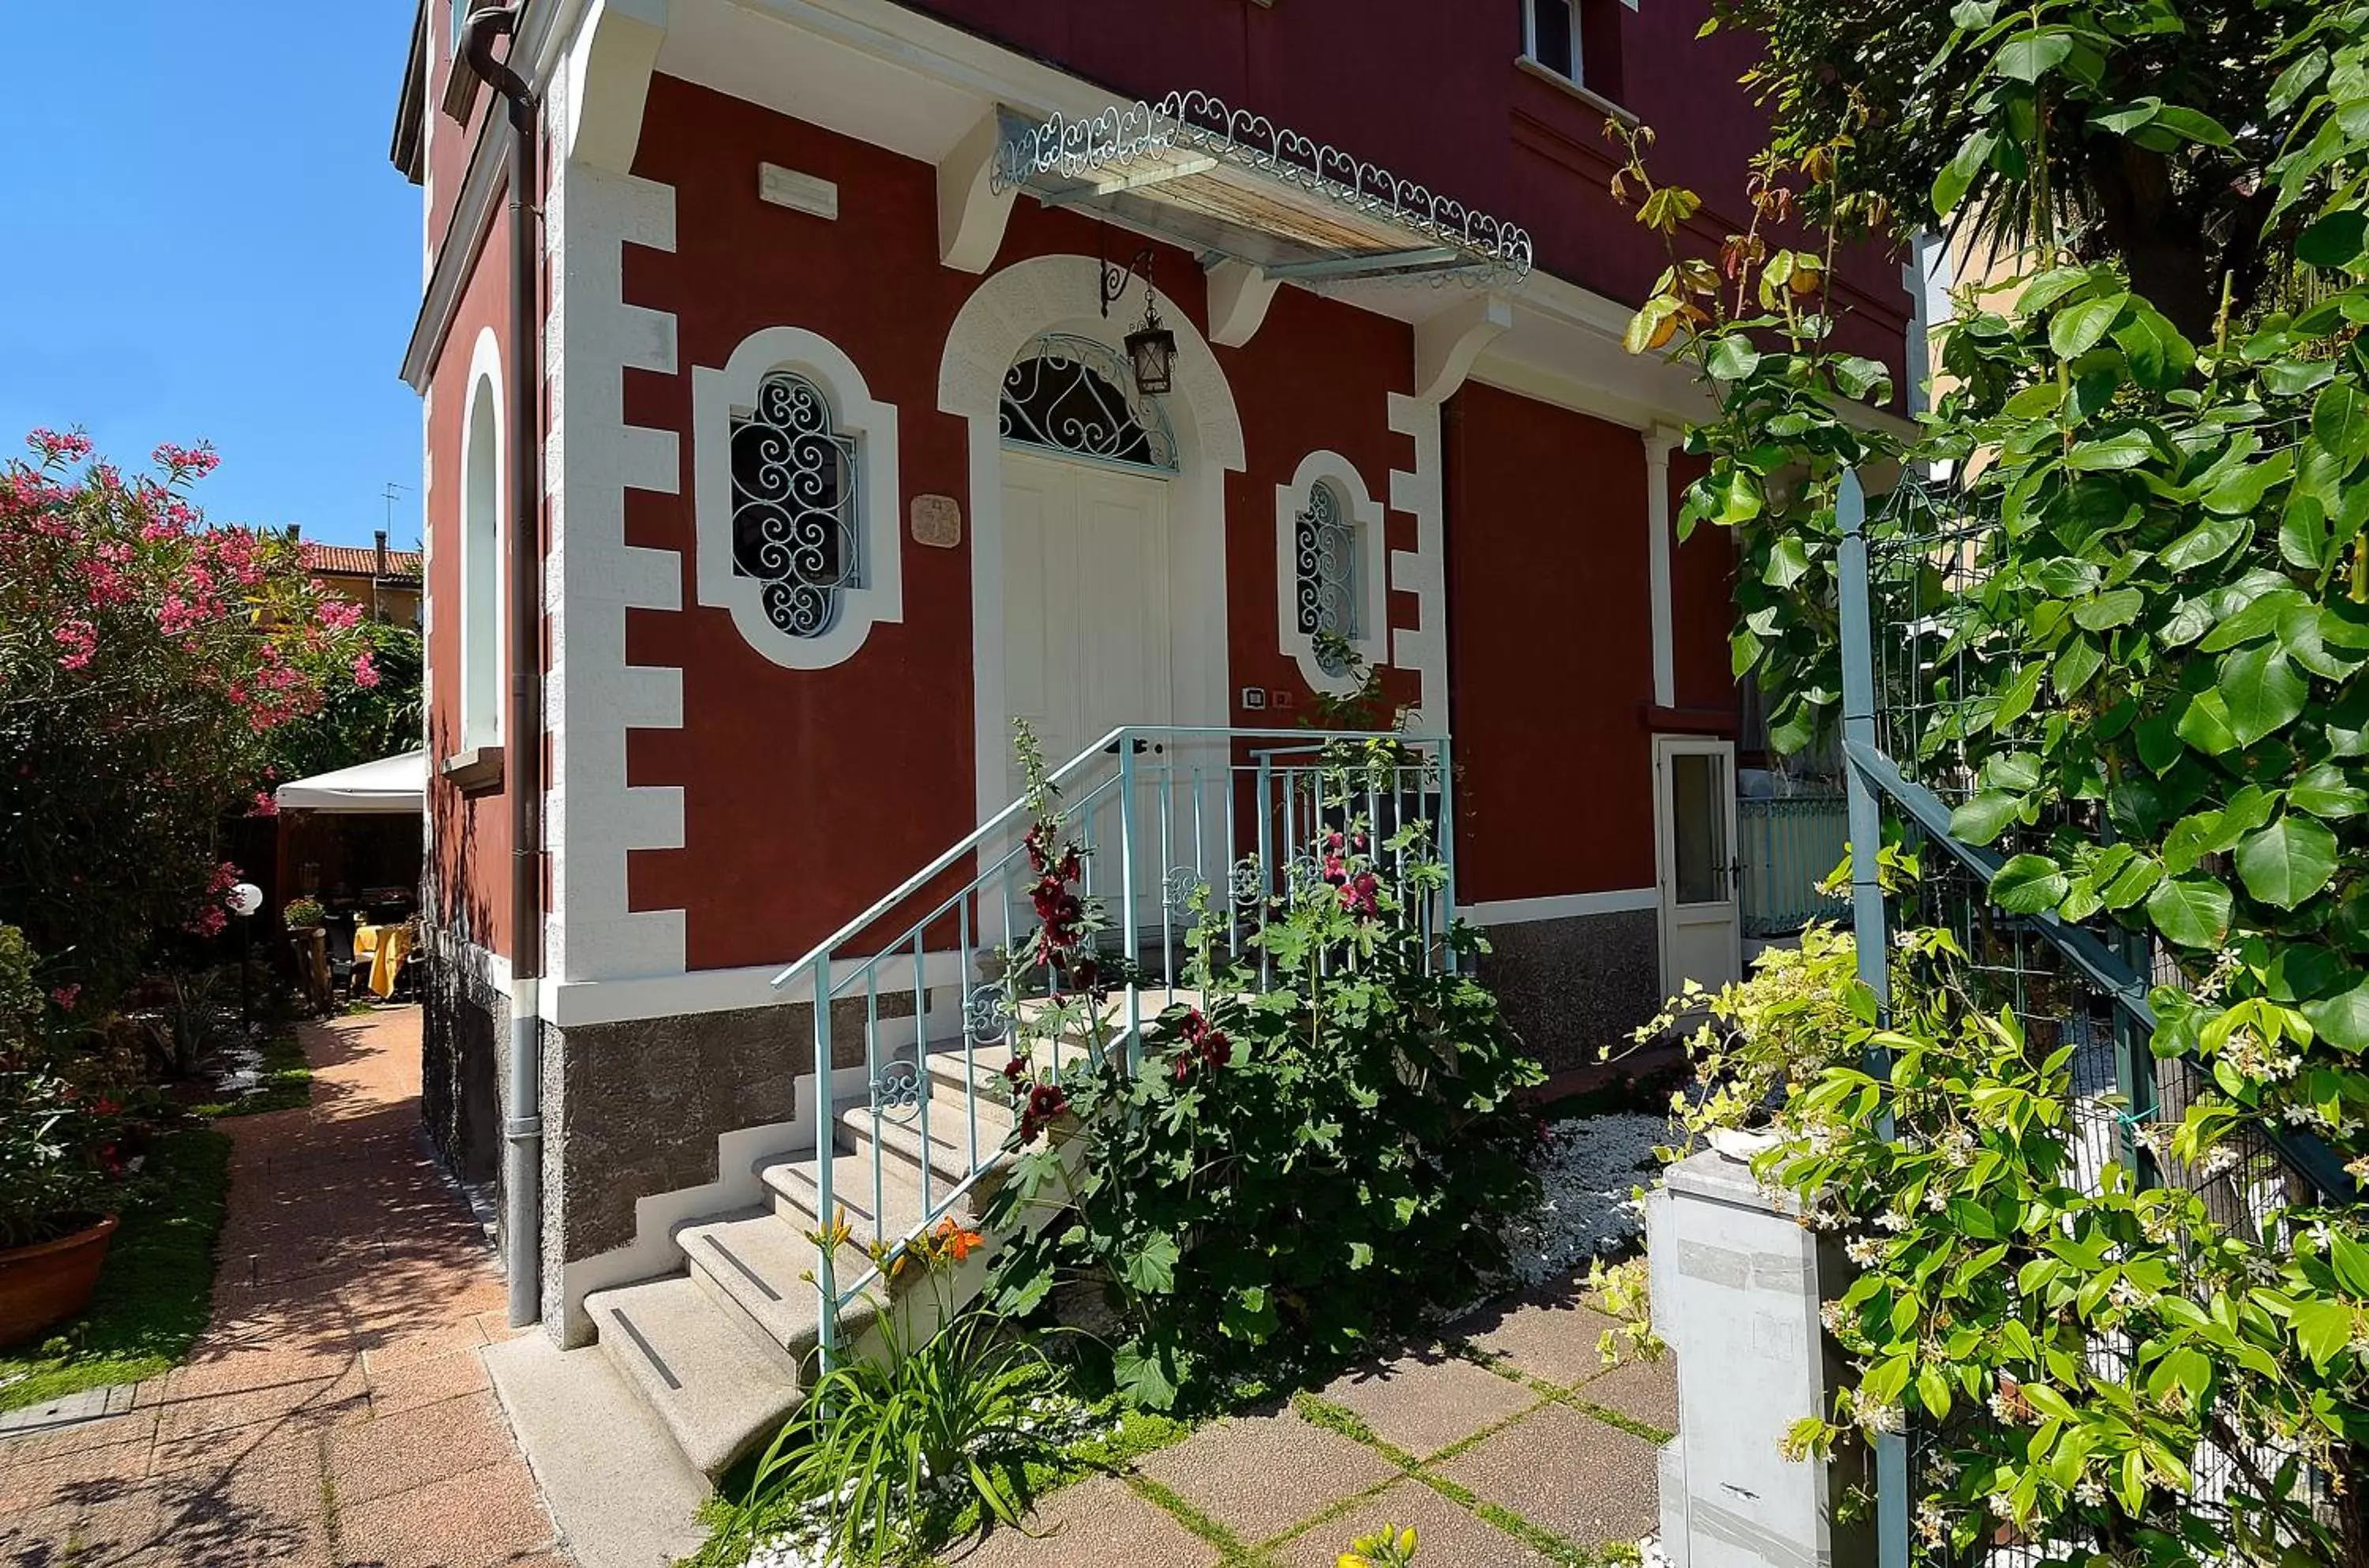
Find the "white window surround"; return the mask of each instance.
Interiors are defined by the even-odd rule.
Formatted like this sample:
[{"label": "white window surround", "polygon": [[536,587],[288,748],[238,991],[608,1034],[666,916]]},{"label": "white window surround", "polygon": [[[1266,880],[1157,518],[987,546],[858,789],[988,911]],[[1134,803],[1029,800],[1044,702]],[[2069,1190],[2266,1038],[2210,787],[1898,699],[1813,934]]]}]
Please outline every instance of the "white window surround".
[{"label": "white window surround", "polygon": [[[744,638],[770,661],[787,669],[825,669],[843,662],[860,648],[874,624],[902,620],[897,410],[875,399],[853,361],[832,342],[805,328],[775,326],[760,330],[739,343],[723,368],[697,367],[692,371],[698,600],[704,605],[729,610]],[[753,406],[761,381],[780,369],[795,372],[814,383],[830,401],[838,430],[856,440],[863,587],[843,589],[837,617],[827,632],[813,637],[794,636],[776,626],[763,609],[763,583],[733,571],[734,488],[729,460],[735,411]]]},{"label": "white window surround", "polygon": [[1331,484],[1343,504],[1355,534],[1356,635],[1347,640],[1359,659],[1370,669],[1390,663],[1384,537],[1384,507],[1373,498],[1353,464],[1337,452],[1321,449],[1302,458],[1291,481],[1276,489],[1276,533],[1277,631],[1283,651],[1292,658],[1312,690],[1345,696],[1358,684],[1353,675],[1326,673],[1318,660],[1314,637],[1298,629],[1296,522],[1317,484]]},{"label": "white window surround", "polygon": [[473,349],[463,411],[459,527],[459,727],[455,751],[460,754],[501,744],[506,726],[503,710],[506,565],[504,559],[507,457],[500,344],[492,327],[482,328]]}]

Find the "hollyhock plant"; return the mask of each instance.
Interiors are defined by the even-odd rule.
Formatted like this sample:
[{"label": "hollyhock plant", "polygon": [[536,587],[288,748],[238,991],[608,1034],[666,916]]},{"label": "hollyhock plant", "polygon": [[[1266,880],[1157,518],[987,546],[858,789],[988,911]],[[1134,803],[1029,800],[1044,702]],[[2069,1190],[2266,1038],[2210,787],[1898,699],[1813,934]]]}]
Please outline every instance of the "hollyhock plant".
[{"label": "hollyhock plant", "polygon": [[278,730],[311,714],[371,667],[358,613],[336,609],[302,568],[295,542],[279,532],[208,522],[186,491],[217,464],[210,446],[160,445],[149,473],[132,473],[97,461],[84,433],[34,430],[26,457],[0,461],[0,921],[20,927],[45,960],[44,989],[83,985],[102,1002],[132,973],[154,933],[220,921],[215,841],[225,814],[249,808]]}]

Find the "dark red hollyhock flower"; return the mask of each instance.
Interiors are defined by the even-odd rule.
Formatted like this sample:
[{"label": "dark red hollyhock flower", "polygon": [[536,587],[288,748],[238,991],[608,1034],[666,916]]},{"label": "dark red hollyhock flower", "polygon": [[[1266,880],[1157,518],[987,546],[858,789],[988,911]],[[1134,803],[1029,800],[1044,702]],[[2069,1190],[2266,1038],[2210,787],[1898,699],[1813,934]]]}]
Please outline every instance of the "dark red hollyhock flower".
[{"label": "dark red hollyhock flower", "polygon": [[1040,1082],[1031,1091],[1024,1109],[1020,1126],[1020,1134],[1023,1144],[1032,1143],[1049,1123],[1066,1113],[1070,1107],[1066,1093],[1057,1085]]},{"label": "dark red hollyhock flower", "polygon": [[1344,835],[1338,830],[1328,832],[1325,841],[1325,846],[1328,853],[1335,857],[1343,853],[1345,841]]},{"label": "dark red hollyhock flower", "polygon": [[1379,914],[1378,882],[1371,872],[1361,872],[1340,889],[1343,907],[1355,914],[1371,916]]},{"label": "dark red hollyhock flower", "polygon": [[1009,1085],[1015,1089],[1029,1076],[1030,1064],[1027,1059],[1015,1056],[1001,1069],[1001,1074]]}]

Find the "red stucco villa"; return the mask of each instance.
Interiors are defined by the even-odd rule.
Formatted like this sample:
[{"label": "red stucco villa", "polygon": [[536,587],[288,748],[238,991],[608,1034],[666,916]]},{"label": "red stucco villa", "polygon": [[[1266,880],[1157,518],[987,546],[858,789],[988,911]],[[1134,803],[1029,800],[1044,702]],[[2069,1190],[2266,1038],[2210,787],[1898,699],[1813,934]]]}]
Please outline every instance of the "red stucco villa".
[{"label": "red stucco villa", "polygon": [[[1660,172],[1705,193],[1704,238],[1733,225],[1761,125],[1737,82],[1749,40],[1696,37],[1705,0],[422,0],[392,151],[424,195],[423,302],[402,371],[423,398],[429,668],[429,1131],[464,1177],[501,1183],[515,1309],[569,1344],[618,1337],[599,1302],[690,1278],[761,1340],[768,1299],[705,1259],[686,1222],[765,1201],[751,1172],[815,1139],[812,992],[776,992],[775,976],[1013,800],[1012,718],[1028,716],[1057,762],[1127,724],[1198,735],[1289,727],[1345,680],[1337,635],[1453,757],[1456,908],[1493,941],[1488,968],[1513,1021],[1551,1067],[1577,1064],[1640,1022],[1678,979],[1733,975],[1740,947],[1731,876],[1740,705],[1727,659],[1729,542],[1714,530],[1674,540],[1677,426],[1700,406],[1683,370],[1622,353],[1620,333],[1665,258],[1609,193],[1608,118],[1654,125]],[[1846,340],[1902,370],[1915,307],[1897,257],[1848,258]],[[661,1363],[661,1403],[720,1356],[652,1296],[631,1334]],[[910,967],[924,1014],[962,982],[934,951]],[[746,1436],[676,1427],[704,1463]]]}]

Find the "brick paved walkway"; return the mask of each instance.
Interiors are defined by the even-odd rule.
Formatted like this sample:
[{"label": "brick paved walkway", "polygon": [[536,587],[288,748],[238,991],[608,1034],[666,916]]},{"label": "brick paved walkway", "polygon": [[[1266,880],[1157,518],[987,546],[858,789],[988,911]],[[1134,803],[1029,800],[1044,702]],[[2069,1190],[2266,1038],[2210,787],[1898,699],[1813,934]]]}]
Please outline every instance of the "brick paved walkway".
[{"label": "brick paved walkway", "polygon": [[1459,1324],[1459,1337],[1350,1372],[1328,1387],[1261,1413],[1221,1420],[1141,1460],[1124,1477],[1097,1477],[1045,1498],[1028,1535],[1005,1529],[944,1557],[958,1568],[1071,1568],[1107,1563],[1140,1568],[1330,1568],[1354,1538],[1390,1523],[1418,1528],[1421,1568],[1584,1568],[1656,1528],[1657,1448],[1677,1424],[1676,1366],[1670,1359],[1607,1370],[1596,1347],[1608,1321],[1565,1286]]},{"label": "brick paved walkway", "polygon": [[235,1139],[231,1194],[209,1329],[185,1367],[139,1388],[131,1413],[41,1436],[0,1441],[0,1560],[28,1568],[239,1568],[263,1564],[328,1568],[563,1568],[541,1499],[486,1380],[478,1348],[506,1334],[504,1297],[480,1229],[425,1154],[418,1126],[419,1012],[405,1008],[303,1027],[315,1082],[310,1107],[223,1122]]}]

